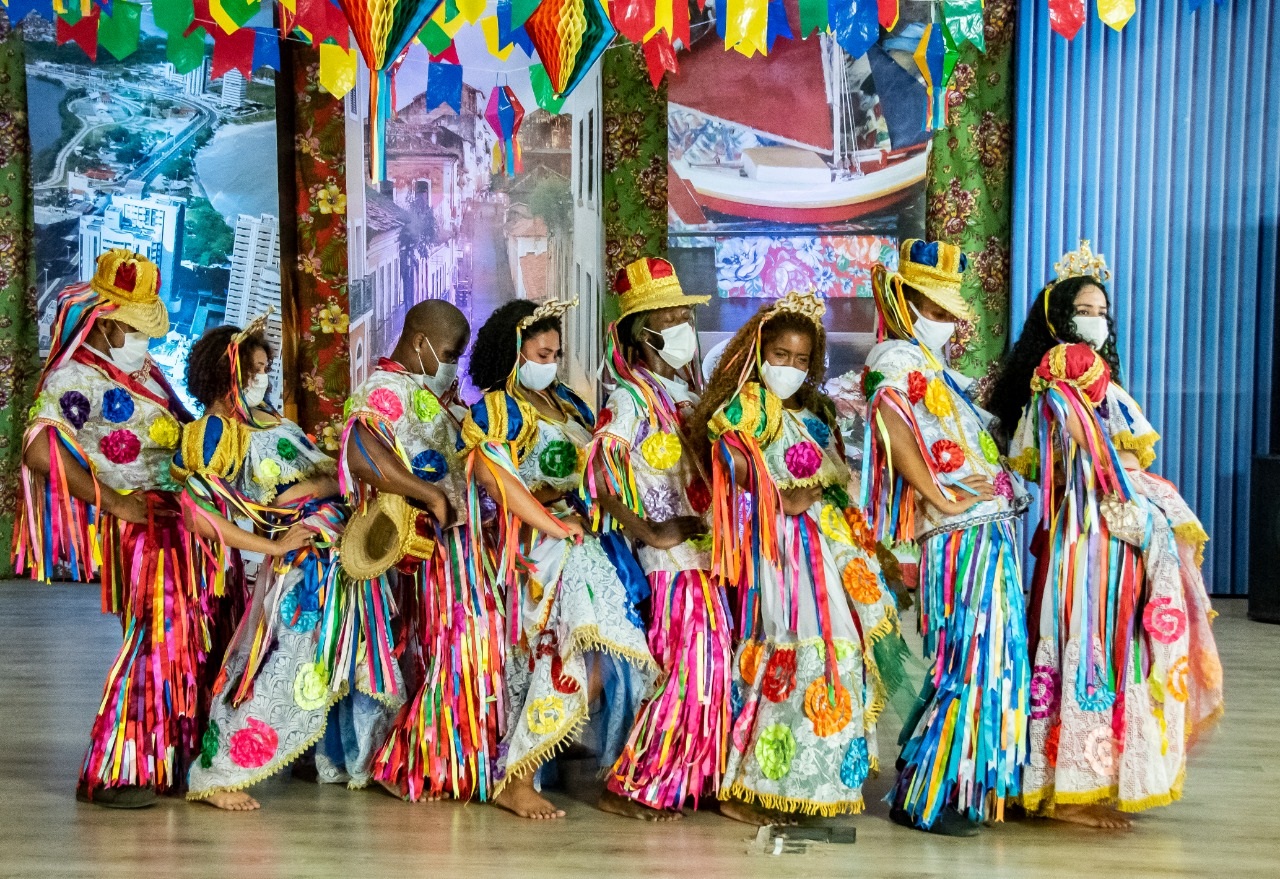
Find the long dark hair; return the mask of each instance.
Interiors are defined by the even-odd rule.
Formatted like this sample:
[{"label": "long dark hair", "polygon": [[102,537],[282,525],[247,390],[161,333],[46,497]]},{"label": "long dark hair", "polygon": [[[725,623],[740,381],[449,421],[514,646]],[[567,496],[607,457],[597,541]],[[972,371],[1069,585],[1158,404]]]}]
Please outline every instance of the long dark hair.
[{"label": "long dark hair", "polygon": [[[237,326],[224,325],[209,330],[192,346],[188,359],[186,381],[189,393],[207,409],[220,399],[228,398],[234,389],[228,351],[233,336],[242,331]],[[252,356],[259,350],[265,351],[269,360],[274,356],[272,349],[262,333],[253,333],[239,345],[240,368],[243,376],[252,377]]]},{"label": "long dark hair", "polygon": [[[826,334],[808,318],[791,311],[771,313],[770,306],[764,306],[736,333],[724,350],[689,423],[703,428],[693,430],[691,440],[693,451],[705,465],[710,466],[711,446],[705,427],[718,410],[736,393],[745,360],[753,355],[757,332],[763,348],[783,332],[795,331],[809,336],[813,343],[806,380],[796,394],[798,402],[818,417],[838,436],[834,403],[820,389],[825,377]],[[762,381],[753,362],[748,381]]]},{"label": "long dark hair", "polygon": [[[1081,289],[1090,285],[1098,287],[1107,299],[1110,327],[1107,341],[1099,352],[1110,368],[1112,381],[1122,384],[1120,364],[1115,341],[1114,323],[1110,317],[1110,298],[1106,287],[1093,277],[1085,276],[1065,279],[1036,294],[1030,306],[1025,324],[1017,341],[1001,361],[998,373],[987,403],[988,410],[999,419],[1001,434],[1007,438],[1013,434],[1023,409],[1031,397],[1030,383],[1034,372],[1045,354],[1059,343],[1085,343],[1074,331],[1075,300]],[[1048,295],[1047,318],[1044,302]]]},{"label": "long dark hair", "polygon": [[[528,300],[512,300],[495,310],[477,333],[469,364],[469,376],[475,386],[485,392],[502,390],[515,365],[518,351],[517,343],[519,322],[534,313],[538,305]],[[525,339],[554,329],[563,336],[559,317],[546,317],[524,329]]]}]

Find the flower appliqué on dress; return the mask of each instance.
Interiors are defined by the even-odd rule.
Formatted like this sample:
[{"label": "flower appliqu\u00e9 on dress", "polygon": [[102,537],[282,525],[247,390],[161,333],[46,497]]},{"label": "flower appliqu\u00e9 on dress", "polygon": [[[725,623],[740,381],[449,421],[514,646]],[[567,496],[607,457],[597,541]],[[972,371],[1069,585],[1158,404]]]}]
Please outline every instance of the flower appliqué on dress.
[{"label": "flower appliqu\u00e9 on dress", "polygon": [[430,390],[421,389],[413,392],[413,401],[414,413],[418,420],[425,422],[433,421],[442,411],[442,407],[436,396]]},{"label": "flower appliqu\u00e9 on dress", "polygon": [[1146,630],[1154,639],[1163,644],[1170,644],[1182,636],[1186,629],[1186,616],[1183,610],[1173,605],[1172,599],[1167,596],[1162,596],[1149,601],[1143,614],[1143,623]]},{"label": "flower appliqu\u00e9 on dress", "polygon": [[125,429],[118,429],[109,433],[100,440],[99,449],[109,462],[122,465],[131,463],[136,460],[141,449],[141,444],[138,438],[132,431]]},{"label": "flower appliqu\u00e9 on dress", "polygon": [[796,750],[796,740],[790,728],[782,724],[775,724],[770,726],[762,733],[757,741],[754,753],[763,775],[772,780],[780,779],[789,774]]},{"label": "flower appliqu\u00e9 on dress", "polygon": [[747,686],[755,686],[763,653],[763,646],[761,642],[756,640],[748,640],[741,646],[738,663],[740,675]]},{"label": "flower appliqu\u00e9 on dress", "polygon": [[880,601],[881,591],[879,580],[863,558],[854,558],[846,565],[842,575],[842,580],[846,593],[856,601],[862,604],[872,604]]},{"label": "flower appliqu\u00e9 on dress", "polygon": [[413,473],[418,477],[429,482],[438,482],[447,475],[448,467],[447,461],[444,455],[435,449],[426,449],[415,455],[411,461]]},{"label": "flower appliqu\u00e9 on dress", "polygon": [[852,718],[852,700],[849,691],[837,680],[831,690],[825,676],[816,679],[805,689],[804,712],[812,723],[815,735],[825,737],[834,734],[848,725]]},{"label": "flower appliqu\u00e9 on dress", "polygon": [[572,443],[562,440],[553,440],[546,445],[539,456],[539,466],[544,475],[557,479],[564,479],[576,471],[578,463],[578,450]]},{"label": "flower appliqu\u00e9 on dress", "polygon": [[786,700],[796,688],[797,660],[796,651],[792,649],[775,649],[765,667],[762,692],[771,702],[778,703]]},{"label": "flower appliqu\u00e9 on dress", "polygon": [[287,462],[292,462],[298,457],[298,451],[295,445],[287,438],[281,437],[278,441],[276,447],[277,453],[281,459]]},{"label": "flower appliqu\u00e9 on dress", "polygon": [[72,426],[77,430],[83,427],[89,417],[91,410],[90,400],[82,393],[78,391],[66,391],[59,399],[59,406],[63,415]]},{"label": "flower appliqu\u00e9 on dress", "polygon": [[869,774],[870,768],[869,754],[867,742],[864,737],[858,737],[850,741],[840,767],[840,779],[845,786],[852,789],[859,789],[866,780]]},{"label": "flower appliqu\u00e9 on dress", "polygon": [[1045,665],[1035,667],[1031,681],[1031,718],[1035,720],[1044,719],[1052,715],[1058,707],[1059,693],[1059,681],[1057,672],[1053,667]]},{"label": "flower appliqu\u00e9 on dress", "polygon": [[928,383],[924,399],[926,409],[936,417],[943,418],[952,414],[953,409],[951,400],[944,383],[939,378],[935,378]]},{"label": "flower appliqu\u00e9 on dress", "polygon": [[643,458],[650,467],[658,471],[665,471],[676,465],[681,458],[682,450],[679,438],[674,434],[660,431],[654,433],[642,442],[640,448]]},{"label": "flower appliqu\u00e9 on dress", "polygon": [[965,454],[958,444],[948,439],[939,439],[929,448],[937,470],[943,473],[953,472],[961,468],[965,462]]},{"label": "flower appliqu\u00e9 on dress", "polygon": [[398,421],[404,414],[403,404],[400,399],[391,389],[383,387],[374,389],[368,396],[368,405],[376,412],[392,421]]},{"label": "flower appliqu\u00e9 on dress", "polygon": [[261,720],[251,717],[246,720],[246,726],[231,735],[229,743],[229,752],[232,762],[241,768],[256,769],[266,764],[275,755],[278,745],[278,735],[275,730]]},{"label": "flower appliqu\u00e9 on dress", "polygon": [[807,479],[817,473],[822,461],[821,452],[816,444],[809,440],[805,440],[788,447],[784,454],[784,462],[790,474],[797,479]]},{"label": "flower appliqu\u00e9 on dress", "polygon": [[329,701],[328,675],[325,665],[321,663],[307,663],[300,668],[295,678],[293,692],[294,701],[302,710],[311,711],[324,707]]},{"label": "flower appliqu\u00e9 on dress", "polygon": [[830,441],[831,435],[831,430],[825,423],[816,417],[810,416],[803,419],[803,424],[806,430],[814,441],[821,447],[825,448]]},{"label": "flower appliqu\u00e9 on dress", "polygon": [[165,413],[150,425],[148,432],[150,439],[158,446],[165,448],[176,448],[180,440],[181,430],[176,420]]},{"label": "flower appliqu\u00e9 on dress", "polygon": [[132,416],[135,410],[135,404],[131,395],[126,391],[120,388],[111,388],[104,393],[102,407],[103,414],[106,419],[115,423],[122,423],[128,421]]},{"label": "flower appliqu\u00e9 on dress", "polygon": [[527,709],[527,719],[530,730],[537,735],[546,735],[556,731],[565,720],[565,711],[563,701],[557,696],[546,696],[533,701]]},{"label": "flower appliqu\u00e9 on dress", "polygon": [[928,382],[924,374],[918,371],[912,371],[908,374],[907,381],[908,398],[911,404],[914,405],[919,403],[925,398]]}]

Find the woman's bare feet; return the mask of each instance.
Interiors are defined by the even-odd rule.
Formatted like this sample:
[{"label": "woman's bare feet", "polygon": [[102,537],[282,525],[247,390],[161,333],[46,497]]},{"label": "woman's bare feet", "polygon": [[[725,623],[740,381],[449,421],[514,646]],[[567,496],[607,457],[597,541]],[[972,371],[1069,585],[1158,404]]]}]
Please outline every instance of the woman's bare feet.
[{"label": "woman's bare feet", "polygon": [[678,811],[662,810],[653,808],[621,796],[609,790],[605,790],[597,802],[597,807],[604,812],[645,821],[662,823],[675,821],[682,818],[683,814]]},{"label": "woman's bare feet", "polygon": [[217,792],[200,801],[216,808],[228,811],[252,811],[260,808],[260,804],[245,791],[233,791],[231,792]]},{"label": "woman's bare feet", "polygon": [[721,800],[719,804],[719,811],[723,816],[737,821],[755,826],[777,825],[782,826],[794,826],[797,822],[795,816],[784,813],[766,809],[738,800]]},{"label": "woman's bare feet", "polygon": [[533,773],[529,773],[526,777],[513,777],[494,800],[494,805],[507,810],[520,817],[536,820],[546,820],[564,818],[565,812],[543,797],[535,790],[533,782]]},{"label": "woman's bare feet", "polygon": [[1064,822],[1102,829],[1123,830],[1132,830],[1132,820],[1125,815],[1111,808],[1098,805],[1057,805],[1051,818]]}]

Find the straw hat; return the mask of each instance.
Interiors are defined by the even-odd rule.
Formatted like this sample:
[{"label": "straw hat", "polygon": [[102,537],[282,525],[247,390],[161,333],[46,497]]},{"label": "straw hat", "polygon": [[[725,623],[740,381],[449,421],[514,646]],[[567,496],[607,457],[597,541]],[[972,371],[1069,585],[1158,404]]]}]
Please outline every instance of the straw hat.
[{"label": "straw hat", "polygon": [[702,305],[709,301],[710,296],[691,296],[684,293],[672,265],[667,260],[658,258],[642,258],[631,263],[619,271],[615,281],[613,292],[619,299],[620,309],[619,320],[635,313],[675,307]]},{"label": "straw hat", "polygon": [[967,258],[960,248],[945,242],[928,242],[918,239],[907,239],[901,244],[898,273],[887,276],[891,284],[897,281],[916,290],[960,320],[974,321],[974,314],[960,293],[967,268]]},{"label": "straw hat", "polygon": [[90,287],[104,301],[117,307],[106,316],[129,326],[154,338],[164,337],[169,332],[169,316],[165,305],[158,295],[160,285],[159,268],[147,258],[126,249],[112,249],[100,256]]},{"label": "straw hat", "polygon": [[418,533],[417,526],[419,511],[412,507],[403,496],[381,492],[373,502],[354,515],[348,523],[339,544],[339,557],[343,571],[351,580],[363,581],[377,579],[408,556],[423,561],[430,557],[434,549],[435,541]]}]

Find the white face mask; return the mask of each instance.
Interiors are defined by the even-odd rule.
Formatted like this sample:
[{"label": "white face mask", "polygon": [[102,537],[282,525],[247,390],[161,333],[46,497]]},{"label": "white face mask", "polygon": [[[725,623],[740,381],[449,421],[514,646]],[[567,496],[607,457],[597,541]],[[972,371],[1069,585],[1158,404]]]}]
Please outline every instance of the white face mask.
[{"label": "white face mask", "polygon": [[543,391],[556,380],[558,372],[558,363],[554,362],[548,363],[541,363],[527,360],[519,366],[518,377],[523,386],[534,391]]},{"label": "white face mask", "polygon": [[762,378],[768,389],[784,401],[790,399],[802,386],[807,376],[807,371],[789,366],[780,366],[765,362],[761,367]]},{"label": "white face mask", "polygon": [[144,333],[138,332],[129,332],[125,334],[123,345],[111,349],[108,356],[112,363],[126,373],[135,373],[142,369],[146,363],[150,337]]},{"label": "white face mask", "polygon": [[1076,335],[1096,350],[1100,350],[1106,342],[1110,334],[1109,319],[1105,316],[1090,316],[1078,315],[1073,317],[1073,327]]},{"label": "white face mask", "polygon": [[423,386],[431,391],[437,397],[443,397],[453,385],[456,379],[458,368],[458,363],[447,363],[441,360],[429,338],[425,338],[427,344],[437,362],[437,367],[435,375],[427,375],[424,362],[419,351],[418,355],[422,372],[420,376]]},{"label": "white face mask", "polygon": [[242,398],[246,406],[251,409],[262,405],[266,395],[270,379],[266,373],[257,373],[242,391]]},{"label": "white face mask", "polygon": [[662,359],[674,369],[679,370],[686,366],[696,354],[697,340],[696,332],[691,324],[686,322],[676,326],[667,328],[659,332],[646,328],[646,331],[662,337],[664,346],[660,349],[655,348]]},{"label": "white face mask", "polygon": [[915,316],[913,323],[913,332],[919,342],[939,358],[943,359],[943,348],[954,334],[956,326],[955,322],[940,322],[923,317],[912,303],[911,308]]}]

